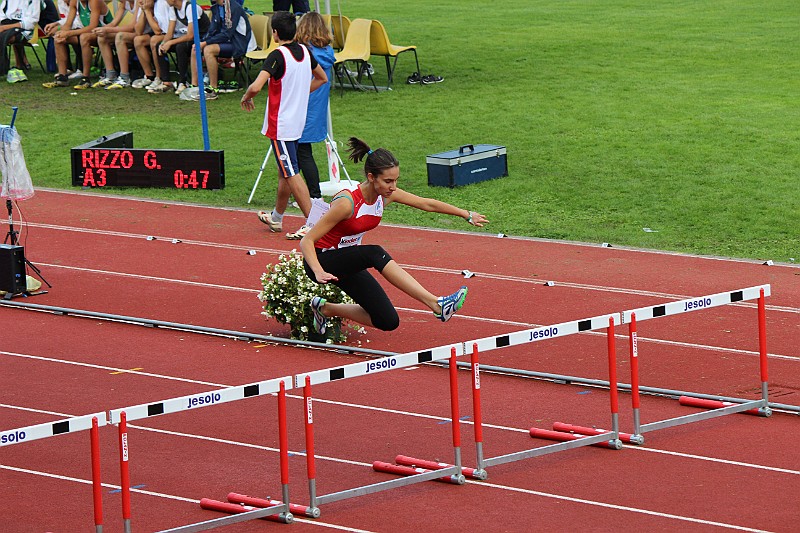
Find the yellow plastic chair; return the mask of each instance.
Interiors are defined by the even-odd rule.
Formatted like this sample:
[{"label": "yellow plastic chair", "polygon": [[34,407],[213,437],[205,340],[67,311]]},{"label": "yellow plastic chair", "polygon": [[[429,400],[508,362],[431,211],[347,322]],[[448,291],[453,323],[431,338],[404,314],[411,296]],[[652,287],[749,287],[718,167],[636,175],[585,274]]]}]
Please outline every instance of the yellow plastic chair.
[{"label": "yellow plastic chair", "polygon": [[344,89],[343,74],[345,74],[354,89],[356,88],[356,83],[350,71],[346,68],[345,63],[349,61],[355,63],[357,68],[356,79],[360,82],[364,73],[366,73],[377,93],[378,90],[373,78],[367,67],[367,64],[370,57],[370,28],[373,22],[368,19],[354,19],[350,25],[344,47],[341,51],[334,54],[335,59],[334,68],[338,80],[342,89],[342,94]]},{"label": "yellow plastic chair", "polygon": [[[399,54],[410,51],[413,52],[416,63],[416,72],[420,73],[419,63],[415,45],[407,46],[395,45],[391,43],[389,37],[383,24],[377,20],[372,20],[370,35],[370,51],[372,55],[383,56],[385,57],[388,76],[388,85],[391,86]],[[394,57],[394,62],[390,64],[390,58]]]},{"label": "yellow plastic chair", "polygon": [[345,44],[347,35],[352,21],[346,16],[341,15],[333,16],[329,16],[325,16],[327,22],[332,30],[333,39],[330,45],[336,50],[343,51]]},{"label": "yellow plastic chair", "polygon": [[249,18],[252,30],[256,40],[257,48],[247,53],[246,58],[248,71],[254,63],[265,60],[268,54],[266,52],[271,42],[271,30],[270,17],[266,15],[251,15]]}]

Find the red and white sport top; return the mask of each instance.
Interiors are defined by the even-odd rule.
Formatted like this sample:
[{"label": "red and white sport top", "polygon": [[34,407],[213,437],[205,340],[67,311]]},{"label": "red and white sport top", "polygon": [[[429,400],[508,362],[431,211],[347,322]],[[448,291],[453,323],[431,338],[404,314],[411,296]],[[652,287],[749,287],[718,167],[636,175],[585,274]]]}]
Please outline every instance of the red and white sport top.
[{"label": "red and white sport top", "polygon": [[314,244],[317,249],[326,250],[341,248],[351,246],[360,245],[364,234],[368,231],[378,226],[381,220],[383,211],[383,200],[380,194],[373,204],[366,203],[360,186],[351,191],[354,204],[353,213],[349,218],[338,223],[325,235]]},{"label": "red and white sport top", "polygon": [[312,74],[310,52],[302,45],[298,45],[302,50],[303,56],[301,60],[296,60],[287,46],[282,46],[277,49],[283,55],[285,63],[285,72],[279,81],[271,77],[268,86],[268,100],[262,130],[262,134],[273,140],[279,140],[292,141],[300,138],[305,126]]}]

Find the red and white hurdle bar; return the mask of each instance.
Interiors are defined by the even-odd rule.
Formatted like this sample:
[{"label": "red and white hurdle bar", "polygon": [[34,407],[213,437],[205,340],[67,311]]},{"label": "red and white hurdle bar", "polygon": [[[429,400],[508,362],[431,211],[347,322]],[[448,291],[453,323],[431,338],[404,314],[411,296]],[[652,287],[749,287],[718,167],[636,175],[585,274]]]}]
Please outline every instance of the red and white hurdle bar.
[{"label": "red and white hurdle bar", "polygon": [[61,420],[17,428],[0,432],[0,447],[21,444],[33,441],[81,431],[89,430],[90,436],[91,469],[93,492],[93,515],[96,533],[102,533],[103,525],[102,492],[100,469],[99,427],[107,426],[107,417],[105,411]]},{"label": "red and white hurdle bar", "polygon": [[[455,344],[417,352],[413,352],[321,370],[295,376],[295,387],[303,385],[305,405],[306,455],[310,502],[309,507],[318,514],[320,505],[430,480],[448,476],[454,484],[462,484],[466,481],[461,471],[460,432],[457,401],[458,397],[455,375],[457,371],[456,359],[458,352]],[[450,361],[451,413],[454,421],[452,424],[455,465],[441,469],[414,473],[408,477],[375,483],[324,495],[317,495],[316,490],[312,389],[312,385],[325,383],[408,367],[426,362],[445,359],[448,353]]]},{"label": "red and white hurdle bar", "polygon": [[293,382],[290,376],[244,385],[226,388],[113,410],[109,412],[110,423],[119,424],[119,444],[124,533],[130,533],[131,529],[129,455],[130,442],[128,438],[127,421],[149,418],[165,414],[197,409],[258,396],[277,394],[280,453],[280,473],[283,502],[263,508],[246,509],[238,504],[230,504],[236,507],[219,506],[215,507],[214,500],[203,499],[200,504],[205,508],[236,513],[232,516],[228,516],[166,530],[161,533],[172,532],[187,533],[206,530],[224,525],[276,515],[274,520],[290,524],[294,518],[290,510],[288,482],[288,434],[286,422],[286,390],[291,387]]},{"label": "red and white hurdle bar", "polygon": [[[487,466],[497,465],[590,445],[598,445],[614,449],[621,449],[622,444],[619,438],[618,399],[616,360],[615,325],[619,323],[620,317],[618,312],[589,319],[566,323],[540,328],[536,331],[547,331],[549,335],[529,333],[528,342],[563,336],[598,329],[606,328],[611,418],[612,431],[606,433],[578,436],[567,432],[531,429],[530,433],[532,437],[544,437],[550,439],[557,438],[558,443],[486,459],[479,462]],[[473,345],[473,351],[477,351],[482,342],[479,341]]]},{"label": "red and white hurdle bar", "polygon": [[[665,304],[626,311],[622,312],[622,322],[629,324],[629,337],[631,376],[631,392],[634,427],[634,433],[638,438],[645,432],[741,412],[755,413],[767,417],[771,415],[768,398],[768,364],[767,360],[765,298],[770,295],[771,286],[767,284],[743,289],[676,301]],[[647,424],[640,425],[639,373],[639,356],[637,330],[637,321],[641,321],[722,306],[757,298],[760,375],[762,395],[762,400],[734,402],[714,402],[713,400],[693,399],[694,406],[714,409],[712,411],[692,414]],[[681,396],[689,402],[688,396]]]}]

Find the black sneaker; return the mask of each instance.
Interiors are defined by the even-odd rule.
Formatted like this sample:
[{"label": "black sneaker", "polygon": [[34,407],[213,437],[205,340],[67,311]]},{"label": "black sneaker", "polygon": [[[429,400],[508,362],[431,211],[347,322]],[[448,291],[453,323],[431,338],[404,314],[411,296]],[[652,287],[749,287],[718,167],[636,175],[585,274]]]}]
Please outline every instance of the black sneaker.
[{"label": "black sneaker", "polygon": [[425,76],[421,78],[421,83],[425,85],[439,83],[443,81],[443,77],[431,74]]},{"label": "black sneaker", "polygon": [[418,84],[422,82],[422,79],[419,73],[420,72],[415,72],[407,78],[407,83],[410,84]]}]

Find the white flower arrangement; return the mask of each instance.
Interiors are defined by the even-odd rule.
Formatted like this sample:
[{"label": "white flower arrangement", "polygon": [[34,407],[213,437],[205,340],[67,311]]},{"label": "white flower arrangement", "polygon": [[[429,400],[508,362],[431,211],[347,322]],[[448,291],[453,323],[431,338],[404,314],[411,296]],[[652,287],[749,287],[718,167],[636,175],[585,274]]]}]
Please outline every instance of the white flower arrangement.
[{"label": "white flower arrangement", "polygon": [[[292,339],[309,340],[309,333],[313,332],[313,313],[309,304],[314,296],[319,296],[332,303],[355,303],[341,289],[332,283],[318,284],[310,279],[305,273],[302,254],[293,249],[290,253],[280,255],[277,263],[267,266],[267,270],[261,277],[262,290],[257,296],[264,305],[263,315],[275,318],[279,323],[290,325]],[[328,318],[328,329],[330,333],[324,342],[331,344],[345,341],[347,336],[340,317]]]}]

